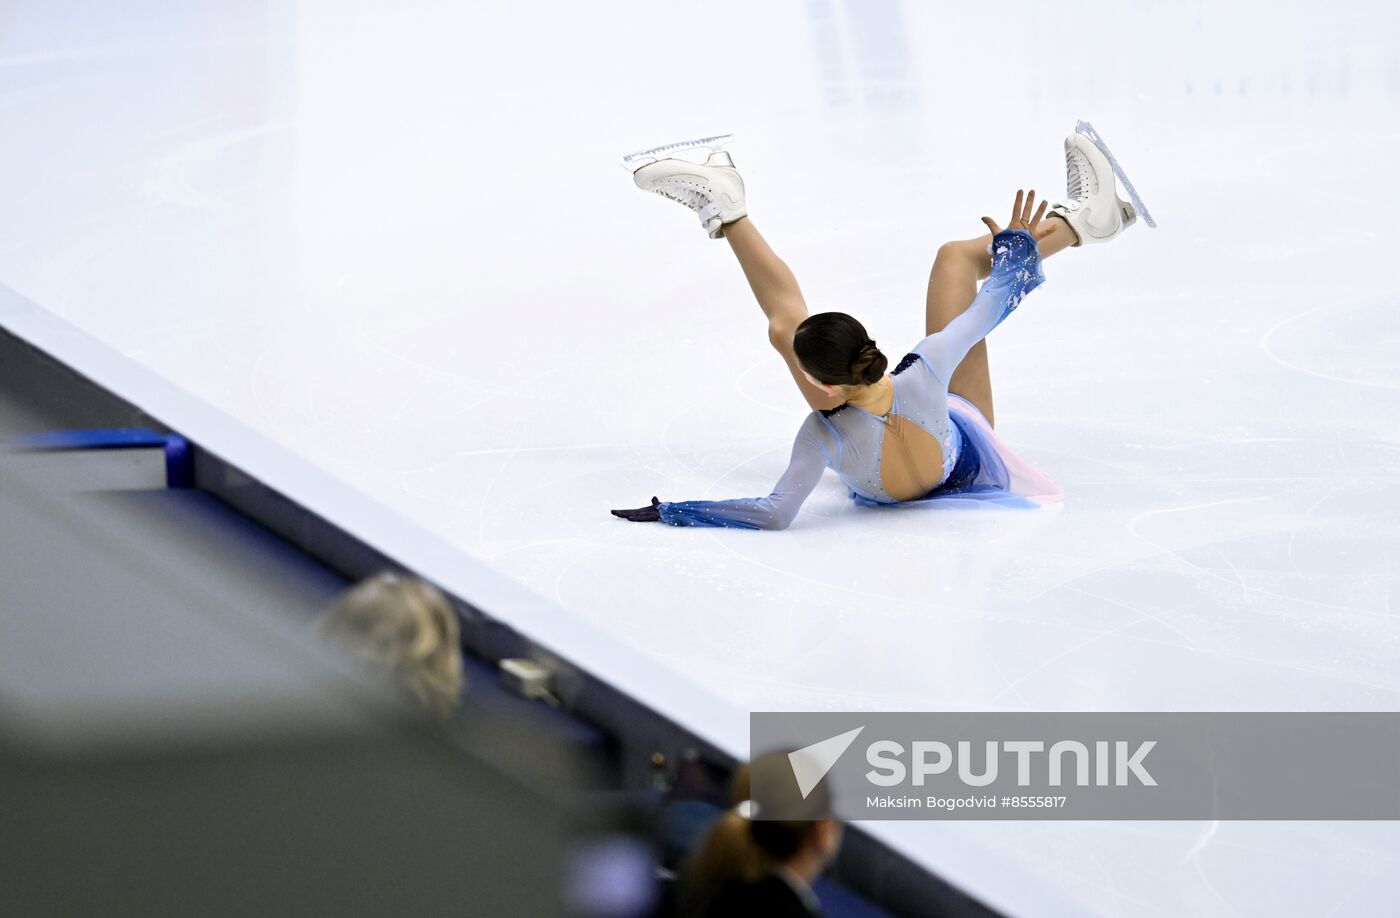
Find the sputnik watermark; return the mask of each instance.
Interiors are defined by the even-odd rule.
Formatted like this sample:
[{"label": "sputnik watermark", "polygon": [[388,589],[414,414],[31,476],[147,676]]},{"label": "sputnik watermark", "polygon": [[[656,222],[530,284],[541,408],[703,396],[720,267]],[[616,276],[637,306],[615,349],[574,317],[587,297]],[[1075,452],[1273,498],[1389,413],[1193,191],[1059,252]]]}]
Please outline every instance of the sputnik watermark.
[{"label": "sputnik watermark", "polygon": [[1012,795],[986,795],[955,797],[928,796],[924,797],[885,795],[867,796],[866,806],[877,809],[933,809],[950,810],[1004,807],[1029,809],[1063,807],[1068,796]]},{"label": "sputnik watermark", "polygon": [[[981,772],[974,770],[972,741],[959,741],[953,746],[942,741],[916,740],[911,744],[909,765],[904,764],[905,746],[893,740],[878,740],[866,746],[866,760],[872,767],[864,776],[874,785],[888,787],[909,783],[922,787],[928,778],[948,773],[956,760],[958,779],[967,786],[983,787],[997,782],[1001,756],[1014,756],[1017,786],[1030,786],[1032,766],[1036,756],[1043,754],[1048,786],[1059,787],[1065,783],[1066,759],[1071,760],[1071,782],[1078,786],[1091,786],[1091,753],[1088,744],[1073,740],[1063,740],[1049,745],[1039,740],[989,741],[984,744]],[[1157,784],[1142,762],[1156,744],[1156,739],[1135,743],[1099,740],[1093,743],[1093,783],[1098,786],[1126,786],[1132,778],[1145,787]],[[805,799],[865,728],[859,727],[788,753],[788,758],[801,795]],[[884,803],[880,806],[915,805]]]},{"label": "sputnik watermark", "polygon": [[[892,740],[883,740],[868,745],[866,752],[868,763],[874,767],[865,776],[873,784],[886,787],[902,785],[908,781],[915,786],[923,786],[930,777],[948,773],[956,759],[956,774],[961,783],[974,787],[985,787],[998,781],[1002,756],[1013,756],[1017,786],[1030,787],[1033,762],[1042,754],[1048,786],[1059,787],[1065,783],[1065,759],[1071,759],[1070,783],[1080,786],[1090,786],[1090,750],[1086,744],[1075,740],[1064,740],[1051,744],[1047,755],[1046,742],[1039,740],[989,741],[984,744],[981,771],[975,769],[972,741],[956,742],[957,755],[949,744],[941,741],[913,741],[908,766],[904,763],[905,746]],[[1143,766],[1143,761],[1158,741],[1149,739],[1135,744],[1124,741],[1096,741],[1093,745],[1093,783],[1098,786],[1126,786],[1132,778],[1144,786],[1156,786],[1157,782]]]},{"label": "sputnik watermark", "polygon": [[1400,819],[1400,714],[1296,713],[825,713],[754,713],[750,724],[753,754],[780,749],[788,752],[753,772],[752,785],[760,819],[811,818],[813,795],[828,797],[836,815],[849,819],[1008,818],[1141,819]]}]

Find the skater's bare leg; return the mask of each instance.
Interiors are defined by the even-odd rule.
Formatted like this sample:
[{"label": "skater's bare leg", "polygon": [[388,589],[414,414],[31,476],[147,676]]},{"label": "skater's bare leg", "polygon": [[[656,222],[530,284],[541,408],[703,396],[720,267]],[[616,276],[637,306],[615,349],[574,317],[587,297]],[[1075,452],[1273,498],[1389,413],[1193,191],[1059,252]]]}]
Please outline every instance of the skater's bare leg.
[{"label": "skater's bare leg", "polygon": [[[978,281],[990,274],[991,258],[988,250],[992,237],[988,234],[972,239],[949,242],[940,247],[930,274],[926,304],[926,335],[939,331],[968,308],[976,294]],[[990,424],[994,424],[993,401],[986,340],[977,343],[966,355],[949,380],[949,391],[967,399],[982,412]],[[1046,219],[1052,230],[1039,240],[1039,249],[1043,260],[1074,244],[1076,234],[1063,219]]]},{"label": "skater's bare leg", "polygon": [[724,235],[738,259],[754,295],[767,319],[769,341],[783,358],[804,398],[812,409],[830,409],[841,403],[841,399],[830,396],[810,383],[805,377],[793,350],[793,337],[798,325],[809,316],[808,310],[796,279],[786,264],[775,254],[749,218],[745,217],[724,226]]}]

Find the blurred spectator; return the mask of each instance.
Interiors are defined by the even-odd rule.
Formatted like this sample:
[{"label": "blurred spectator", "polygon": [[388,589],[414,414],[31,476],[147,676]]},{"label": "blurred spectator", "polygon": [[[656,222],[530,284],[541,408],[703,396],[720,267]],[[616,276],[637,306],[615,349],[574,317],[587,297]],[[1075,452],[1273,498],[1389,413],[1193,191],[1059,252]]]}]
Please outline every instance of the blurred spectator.
[{"label": "blurred spectator", "polygon": [[418,578],[386,572],[364,580],[338,597],[321,619],[319,627],[332,640],[398,680],[433,713],[446,719],[456,708],[464,683],[458,623],[450,602],[436,587]]},{"label": "blurred spectator", "polygon": [[[687,916],[763,916],[807,918],[821,914],[820,903],[810,887],[840,851],[842,825],[830,816],[830,797],[824,784],[820,784],[803,800],[793,780],[791,789],[784,791],[784,804],[796,804],[819,819],[786,821],[756,819],[756,805],[750,798],[750,765],[737,770],[730,791],[736,804],[717,819],[696,852],[681,868],[680,912]],[[756,760],[760,767],[788,769],[784,752],[772,752]]]}]

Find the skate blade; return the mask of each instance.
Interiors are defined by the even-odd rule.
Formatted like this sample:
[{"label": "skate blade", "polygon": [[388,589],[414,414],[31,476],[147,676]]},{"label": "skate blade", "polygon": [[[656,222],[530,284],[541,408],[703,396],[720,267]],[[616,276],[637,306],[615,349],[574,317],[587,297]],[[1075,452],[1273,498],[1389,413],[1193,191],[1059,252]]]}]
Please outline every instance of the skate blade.
[{"label": "skate blade", "polygon": [[681,158],[678,154],[700,149],[717,152],[734,139],[734,134],[724,134],[664,145],[631,153],[624,156],[621,165],[632,173],[651,163],[668,158]]},{"label": "skate blade", "polygon": [[1103,139],[1088,122],[1078,120],[1075,130],[1089,140],[1104,154],[1117,178],[1127,193],[1137,214],[1141,216],[1148,226],[1155,229],[1157,225],[1149,211],[1124,171]]}]

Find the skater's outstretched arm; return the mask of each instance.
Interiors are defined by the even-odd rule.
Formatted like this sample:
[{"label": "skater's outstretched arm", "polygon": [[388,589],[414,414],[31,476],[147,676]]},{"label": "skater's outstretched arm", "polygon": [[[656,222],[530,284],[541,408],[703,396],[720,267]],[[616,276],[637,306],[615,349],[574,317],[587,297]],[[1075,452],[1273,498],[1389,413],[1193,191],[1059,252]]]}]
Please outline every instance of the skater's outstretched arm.
[{"label": "skater's outstretched arm", "polygon": [[1017,307],[1023,297],[1044,282],[1036,239],[1053,231],[1053,225],[1041,224],[1047,205],[1043,201],[1032,215],[1035,197],[1033,190],[1028,197],[1018,190],[1008,228],[1004,231],[989,217],[981,218],[993,232],[991,272],[969,307],[941,330],[928,336],[914,348],[935,374],[946,383],[970,349],[985,337]]},{"label": "skater's outstretched arm", "polygon": [[612,510],[614,515],[634,521],[658,521],[680,526],[720,527],[773,530],[785,529],[791,524],[802,504],[814,489],[830,459],[836,443],[817,412],[812,412],[802,426],[793,444],[788,467],[768,497],[664,502],[653,498],[652,506],[635,510]]}]

